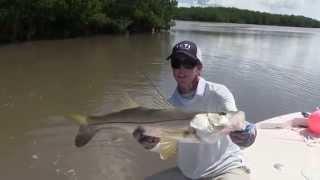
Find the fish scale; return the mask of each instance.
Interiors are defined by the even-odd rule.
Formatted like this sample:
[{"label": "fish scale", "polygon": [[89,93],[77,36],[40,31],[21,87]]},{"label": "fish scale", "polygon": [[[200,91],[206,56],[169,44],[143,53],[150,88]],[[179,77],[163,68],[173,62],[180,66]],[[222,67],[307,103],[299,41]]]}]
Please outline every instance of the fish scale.
[{"label": "fish scale", "polygon": [[[143,128],[143,135],[160,138],[160,155],[161,159],[166,159],[172,156],[176,151],[177,140],[191,138],[200,142],[201,138],[196,133],[208,128],[211,134],[227,133],[226,129],[238,130],[242,128],[245,120],[244,112],[240,111],[234,112],[189,112],[174,108],[155,109],[146,107],[134,107],[99,116],[86,116],[78,114],[73,114],[67,117],[80,125],[78,132],[75,138],[75,144],[78,148],[84,146],[91,141],[98,132],[112,128],[119,128],[131,134],[138,128]],[[194,124],[200,124],[205,121],[211,127],[206,127],[202,124],[201,127],[195,126]],[[227,117],[227,123],[225,122]],[[190,124],[193,124],[192,128]]]}]

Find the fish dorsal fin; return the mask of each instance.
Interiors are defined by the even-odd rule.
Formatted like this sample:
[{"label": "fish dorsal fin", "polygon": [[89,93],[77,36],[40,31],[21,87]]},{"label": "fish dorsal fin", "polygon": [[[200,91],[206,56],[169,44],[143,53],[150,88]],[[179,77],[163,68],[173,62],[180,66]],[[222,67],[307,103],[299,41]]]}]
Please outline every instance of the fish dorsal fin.
[{"label": "fish dorsal fin", "polygon": [[152,79],[148,74],[147,72],[140,72],[140,73],[147,83],[151,88],[152,89],[151,94],[149,94],[152,98],[152,108],[161,109],[169,109],[174,108],[167,100],[167,99],[161,92],[158,86],[154,83]]},{"label": "fish dorsal fin", "polygon": [[152,97],[155,108],[163,109],[167,109],[174,108],[161,94],[160,96],[158,92],[156,92]]},{"label": "fish dorsal fin", "polygon": [[121,109],[123,109],[140,107],[141,106],[150,108],[155,109],[167,109],[174,108],[162,95],[161,96],[157,90],[150,90],[152,91],[148,91],[144,96],[137,96],[135,101],[128,92],[123,91],[122,93],[123,95],[121,99],[121,104],[125,107]]},{"label": "fish dorsal fin", "polygon": [[139,104],[131,98],[129,94],[125,91],[122,91],[123,97],[122,95],[121,101],[122,105],[123,103],[125,107],[126,106],[124,109],[130,108],[134,108],[139,107]]}]

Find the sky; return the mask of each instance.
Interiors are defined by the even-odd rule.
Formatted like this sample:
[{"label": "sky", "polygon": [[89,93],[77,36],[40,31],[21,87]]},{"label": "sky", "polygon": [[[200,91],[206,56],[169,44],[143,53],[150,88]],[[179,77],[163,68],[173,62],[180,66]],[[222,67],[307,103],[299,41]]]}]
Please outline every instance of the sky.
[{"label": "sky", "polygon": [[[320,20],[320,0],[207,0],[209,4],[215,4],[220,5],[226,7],[233,7],[258,11],[273,13],[282,14],[297,15],[301,15],[319,20]],[[180,4],[187,5],[191,2],[197,0],[178,0]],[[181,2],[186,2],[184,3],[180,3]]]}]

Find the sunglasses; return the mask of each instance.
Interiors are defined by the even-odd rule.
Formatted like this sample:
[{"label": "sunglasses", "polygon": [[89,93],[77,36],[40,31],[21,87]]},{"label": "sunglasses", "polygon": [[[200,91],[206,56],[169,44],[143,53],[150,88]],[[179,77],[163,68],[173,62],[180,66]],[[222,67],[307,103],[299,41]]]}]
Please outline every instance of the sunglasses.
[{"label": "sunglasses", "polygon": [[178,68],[182,67],[186,69],[192,69],[199,64],[197,60],[185,58],[175,58],[171,59],[171,67],[174,69],[180,69]]}]

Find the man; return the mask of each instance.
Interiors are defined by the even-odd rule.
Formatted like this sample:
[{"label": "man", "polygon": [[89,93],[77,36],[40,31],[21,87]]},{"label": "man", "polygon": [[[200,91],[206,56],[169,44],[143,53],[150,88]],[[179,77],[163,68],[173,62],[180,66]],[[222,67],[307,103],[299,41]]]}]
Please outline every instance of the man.
[{"label": "man", "polygon": [[[241,152],[240,147],[248,147],[254,142],[256,135],[256,130],[254,125],[247,122],[246,128],[240,131],[231,132],[229,135],[222,136],[216,143],[189,143],[182,140],[178,142],[177,167],[163,172],[148,179],[196,179],[219,180],[249,180],[248,168],[246,169]],[[171,98],[168,101],[175,107],[190,111],[209,112],[218,112],[237,111],[237,109],[234,98],[231,92],[223,85],[207,81],[200,76],[203,67],[200,52],[195,43],[188,41],[183,41],[178,43],[173,47],[171,55],[166,59],[170,59],[173,75],[177,83],[177,87]],[[142,134],[135,138],[148,149],[152,149],[159,142],[158,138],[146,136]]]}]

